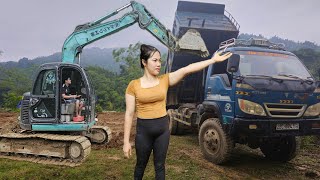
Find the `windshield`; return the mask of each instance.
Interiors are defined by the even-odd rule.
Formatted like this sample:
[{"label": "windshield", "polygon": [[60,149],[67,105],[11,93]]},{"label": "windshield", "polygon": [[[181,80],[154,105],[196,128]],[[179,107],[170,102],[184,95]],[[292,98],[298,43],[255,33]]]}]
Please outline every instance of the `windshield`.
[{"label": "windshield", "polygon": [[289,55],[277,53],[264,52],[248,51],[241,51],[237,53],[239,53],[240,57],[239,74],[244,76],[251,75],[274,76],[281,76],[285,75],[296,76],[305,79],[310,78],[311,76],[305,67],[300,61],[297,57]]}]

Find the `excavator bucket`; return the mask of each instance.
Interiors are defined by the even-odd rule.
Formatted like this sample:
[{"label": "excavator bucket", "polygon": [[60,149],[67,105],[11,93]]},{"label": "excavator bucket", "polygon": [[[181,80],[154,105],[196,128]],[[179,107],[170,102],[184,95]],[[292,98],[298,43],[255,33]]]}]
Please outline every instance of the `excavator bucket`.
[{"label": "excavator bucket", "polygon": [[178,41],[179,51],[181,52],[185,52],[194,54],[199,55],[202,57],[208,57],[209,55],[209,53],[205,43],[201,36],[201,35],[197,30],[193,29],[189,29]]}]

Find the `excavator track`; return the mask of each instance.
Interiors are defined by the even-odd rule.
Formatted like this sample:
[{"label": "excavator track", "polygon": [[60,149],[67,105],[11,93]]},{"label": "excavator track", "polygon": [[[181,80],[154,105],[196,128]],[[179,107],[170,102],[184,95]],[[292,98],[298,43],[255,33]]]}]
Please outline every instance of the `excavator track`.
[{"label": "excavator track", "polygon": [[64,135],[50,134],[29,134],[11,133],[0,135],[0,158],[6,158],[16,160],[23,160],[37,163],[70,166],[72,167],[80,165],[89,155],[91,151],[91,144],[88,138],[81,136]]},{"label": "excavator track", "polygon": [[91,141],[91,142],[99,144],[105,144],[107,143],[112,139],[111,130],[109,127],[105,126],[93,126],[91,129],[91,134],[92,134],[90,139]]}]

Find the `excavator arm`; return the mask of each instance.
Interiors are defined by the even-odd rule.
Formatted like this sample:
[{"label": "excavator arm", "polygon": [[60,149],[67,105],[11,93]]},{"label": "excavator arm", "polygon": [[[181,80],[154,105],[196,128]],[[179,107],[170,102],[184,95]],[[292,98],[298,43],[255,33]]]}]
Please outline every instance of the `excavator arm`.
[{"label": "excavator arm", "polygon": [[[62,62],[69,63],[76,63],[76,59],[80,57],[83,47],[93,42],[110,35],[115,33],[132,25],[138,23],[140,28],[148,31],[155,37],[171,51],[183,51],[188,52],[193,54],[197,54],[203,57],[207,57],[209,53],[203,40],[200,35],[200,33],[195,30],[190,30],[185,34],[179,40],[168,30],[141,4],[134,1],[131,1],[130,3],[103,17],[96,21],[81,25],[77,26],[73,33],[65,40],[62,51]],[[131,12],[127,13],[120,18],[107,22],[103,22],[107,19],[117,14],[130,6],[134,9]]]}]

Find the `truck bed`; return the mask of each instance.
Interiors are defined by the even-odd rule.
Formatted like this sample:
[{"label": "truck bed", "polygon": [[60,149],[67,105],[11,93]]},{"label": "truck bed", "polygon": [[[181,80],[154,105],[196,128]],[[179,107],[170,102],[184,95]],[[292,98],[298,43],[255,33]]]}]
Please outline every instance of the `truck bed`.
[{"label": "truck bed", "polygon": [[[231,15],[231,14],[225,11],[225,5],[219,4],[203,3],[197,2],[179,1],[175,16],[175,17],[172,33],[179,38],[189,29],[195,29],[200,32],[201,35],[205,42],[211,57],[216,50],[218,49],[220,42],[227,40],[231,38],[236,38],[238,35],[240,26]],[[167,102],[167,106],[178,105],[184,103],[195,103],[202,102],[204,97],[204,88],[203,90],[205,79],[206,69],[204,70],[190,75],[186,77],[176,86],[169,88]],[[169,54],[166,65],[166,72],[172,72],[183,67],[195,62],[201,61],[207,59],[194,55],[176,52],[169,52]]]}]

